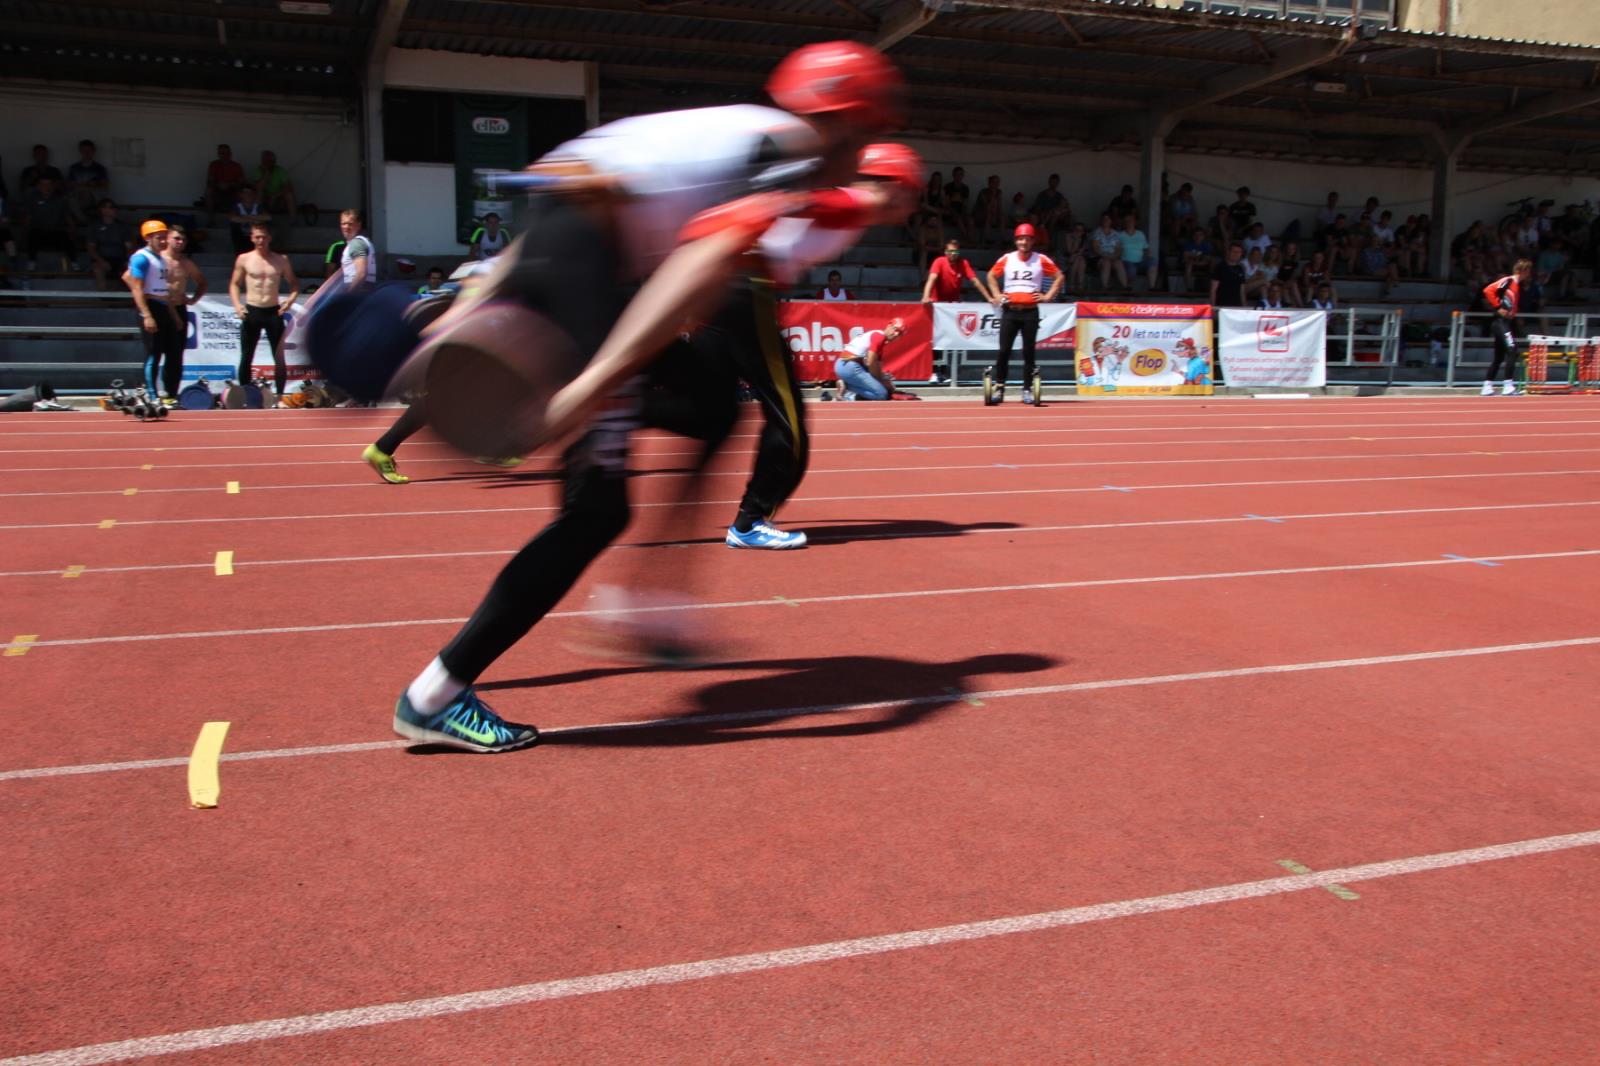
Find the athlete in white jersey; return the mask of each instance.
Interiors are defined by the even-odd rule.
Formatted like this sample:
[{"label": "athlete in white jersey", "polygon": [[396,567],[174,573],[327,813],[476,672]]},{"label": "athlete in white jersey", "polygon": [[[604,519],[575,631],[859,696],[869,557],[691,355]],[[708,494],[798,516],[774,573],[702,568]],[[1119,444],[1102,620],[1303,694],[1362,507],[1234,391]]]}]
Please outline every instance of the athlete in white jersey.
[{"label": "athlete in white jersey", "polygon": [[1035,344],[1040,321],[1038,303],[1053,300],[1062,287],[1064,277],[1049,256],[1033,251],[1035,232],[1032,224],[1022,223],[1016,227],[1014,234],[1016,249],[1001,256],[990,269],[991,283],[996,292],[993,302],[1002,309],[999,333],[999,351],[994,370],[995,389],[993,403],[1002,403],[1009,367],[1010,353],[1018,334],[1022,336],[1024,361],[1023,384],[1023,402],[1032,404],[1031,384],[1035,370]]},{"label": "athlete in white jersey", "polygon": [[140,232],[148,243],[130,257],[123,279],[130,290],[139,313],[146,356],[144,363],[144,384],[152,399],[160,397],[160,386],[165,385],[167,398],[174,401],[181,385],[183,350],[187,332],[184,314],[170,297],[165,255],[170,231],[163,221],[152,219],[141,225]]},{"label": "athlete in white jersey", "polygon": [[[468,622],[403,693],[395,706],[394,729],[404,737],[488,753],[535,744],[538,730],[503,720],[482,702],[471,687],[475,679],[551,610],[595,557],[619,535],[631,516],[626,491],[626,444],[638,415],[628,383],[676,337],[686,319],[705,318],[724,294],[744,252],[769,225],[804,197],[763,190],[797,183],[807,174],[812,187],[849,181],[867,134],[899,123],[899,74],[882,54],[849,41],[803,47],[779,64],[767,87],[782,111],[753,107],[717,108],[683,114],[623,120],[568,142],[534,167],[535,174],[563,181],[550,192],[532,197],[529,223],[473,293],[466,293],[426,332],[431,344],[444,345],[489,299],[520,299],[556,322],[590,359],[585,369],[548,404],[545,422],[551,437],[588,425],[564,456],[561,514],[505,566]],[[625,280],[646,279],[630,300]],[[603,403],[607,413],[588,422]]]}]

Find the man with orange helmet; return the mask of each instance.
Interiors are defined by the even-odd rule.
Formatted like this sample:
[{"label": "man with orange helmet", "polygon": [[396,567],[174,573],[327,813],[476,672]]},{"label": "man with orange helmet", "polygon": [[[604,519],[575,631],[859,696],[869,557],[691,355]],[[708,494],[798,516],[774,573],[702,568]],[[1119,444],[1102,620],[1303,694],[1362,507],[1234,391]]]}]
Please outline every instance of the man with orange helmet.
[{"label": "man with orange helmet", "polygon": [[1021,223],[1014,230],[1015,250],[1002,255],[989,270],[993,292],[990,300],[1001,312],[999,335],[999,352],[994,371],[993,404],[1003,403],[1011,351],[1019,334],[1022,339],[1024,364],[1023,381],[1023,403],[1030,404],[1034,401],[1030,387],[1035,371],[1035,346],[1040,320],[1038,303],[1053,300],[1063,285],[1064,277],[1049,256],[1034,252],[1035,229],[1030,223]]}]

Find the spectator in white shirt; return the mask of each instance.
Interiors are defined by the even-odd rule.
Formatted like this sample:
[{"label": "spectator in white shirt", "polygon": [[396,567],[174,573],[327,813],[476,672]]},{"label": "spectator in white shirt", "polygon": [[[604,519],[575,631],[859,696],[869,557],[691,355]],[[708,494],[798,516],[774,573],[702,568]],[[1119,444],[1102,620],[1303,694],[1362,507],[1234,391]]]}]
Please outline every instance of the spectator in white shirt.
[{"label": "spectator in white shirt", "polygon": [[1100,284],[1102,289],[1109,289],[1110,277],[1114,272],[1124,290],[1129,285],[1121,254],[1122,235],[1114,229],[1111,214],[1102,214],[1099,226],[1094,232],[1091,238],[1091,245],[1099,261]]},{"label": "spectator in white shirt", "polygon": [[1263,223],[1257,222],[1252,224],[1246,237],[1241,242],[1247,253],[1253,250],[1257,250],[1263,253],[1275,243],[1270,236],[1266,234]]},{"label": "spectator in white shirt", "polygon": [[827,276],[827,284],[819,291],[818,299],[829,302],[850,300],[852,297],[848,290],[843,287],[841,271],[831,270]]},{"label": "spectator in white shirt", "polygon": [[1395,230],[1392,223],[1392,212],[1385,210],[1379,215],[1378,222],[1372,227],[1372,234],[1380,238],[1384,247],[1388,248],[1393,246],[1395,242]]}]

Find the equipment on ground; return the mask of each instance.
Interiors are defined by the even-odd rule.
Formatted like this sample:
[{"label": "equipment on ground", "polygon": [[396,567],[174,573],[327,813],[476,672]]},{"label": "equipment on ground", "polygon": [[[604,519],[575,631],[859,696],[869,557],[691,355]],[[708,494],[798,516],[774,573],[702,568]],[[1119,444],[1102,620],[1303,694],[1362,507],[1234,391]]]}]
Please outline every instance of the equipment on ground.
[{"label": "equipment on ground", "polygon": [[1038,407],[1042,398],[1042,378],[1038,371],[1036,370],[1029,384],[1033,405]]},{"label": "equipment on ground", "polygon": [[185,410],[197,411],[202,410],[211,410],[217,406],[217,398],[204,378],[200,378],[194,383],[180,390],[178,397],[178,406]]},{"label": "equipment on ground", "polygon": [[[1577,338],[1542,335],[1529,335],[1524,392],[1529,394],[1600,393],[1600,337]],[[1549,364],[1552,359],[1564,361],[1567,366],[1567,379],[1563,382],[1549,381]]]},{"label": "equipment on ground", "polygon": [[167,408],[149,395],[145,388],[127,389],[122,379],[116,379],[111,384],[109,394],[100,400],[101,408],[107,410],[116,410],[126,415],[131,415],[140,421],[164,419],[167,415]]}]

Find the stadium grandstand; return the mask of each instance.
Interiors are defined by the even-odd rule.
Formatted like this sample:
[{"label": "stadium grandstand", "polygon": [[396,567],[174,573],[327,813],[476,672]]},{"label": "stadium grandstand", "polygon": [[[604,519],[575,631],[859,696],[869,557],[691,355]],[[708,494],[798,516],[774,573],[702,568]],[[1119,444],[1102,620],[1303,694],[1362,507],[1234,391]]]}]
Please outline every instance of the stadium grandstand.
[{"label": "stadium grandstand", "polygon": [[[274,151],[283,177],[269,177],[274,239],[307,287],[323,277],[341,208],[362,207],[388,277],[465,260],[478,223],[456,206],[469,147],[458,118],[462,102],[516,107],[516,165],[597,122],[669,108],[759,100],[764,76],[780,56],[806,41],[851,37],[887,50],[910,82],[910,124],[903,134],[945,183],[905,226],[878,227],[837,263],[820,266],[790,295],[813,298],[834,269],[854,300],[918,301],[930,260],[951,236],[980,270],[1009,247],[1010,225],[1033,215],[1058,259],[1084,254],[1088,270],[1063,299],[1157,293],[1164,301],[1205,303],[1227,245],[1260,221],[1264,261],[1286,284],[1287,303],[1309,305],[1316,296],[1312,256],[1323,250],[1340,317],[1331,320],[1330,356],[1349,380],[1439,382],[1486,350],[1463,313],[1486,276],[1523,256],[1538,260],[1544,332],[1577,334],[1600,317],[1594,209],[1600,198],[1600,33],[1582,0],[1545,5],[1538,19],[1509,21],[1501,4],[1384,0],[1193,0],[1180,4],[1061,0],[788,0],[784,3],[512,0],[134,0],[119,4],[3,0],[6,123],[0,158],[12,242],[0,284],[0,390],[48,377],[66,389],[102,390],[111,376],[134,377],[141,350],[127,292],[114,275],[97,285],[88,240],[102,191],[124,225],[155,217],[186,226],[211,294],[226,294],[237,221],[207,186],[222,143],[253,182],[262,151]],[[41,159],[65,171],[91,141],[106,184],[66,190],[79,198],[68,256],[28,247],[28,174]],[[1102,283],[1091,233],[1125,194],[1156,267]],[[1070,362],[1046,363],[1047,374],[1070,377]],[[1375,230],[1383,255],[1367,254]]]}]

